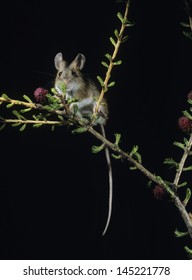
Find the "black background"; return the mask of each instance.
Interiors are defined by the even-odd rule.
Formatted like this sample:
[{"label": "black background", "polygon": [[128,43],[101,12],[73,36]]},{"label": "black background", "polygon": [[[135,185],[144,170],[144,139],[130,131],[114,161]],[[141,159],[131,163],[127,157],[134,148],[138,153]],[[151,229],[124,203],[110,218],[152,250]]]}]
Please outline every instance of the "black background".
[{"label": "black background", "polygon": [[[58,127],[53,133],[48,126],[35,129],[29,127],[23,132],[19,132],[17,128],[7,127],[0,134],[1,159],[0,208],[0,259],[188,259],[183,247],[190,244],[188,239],[178,239],[174,237],[174,229],[186,230],[177,210],[168,197],[157,201],[153,196],[152,189],[147,188],[148,179],[137,171],[130,171],[128,163],[112,160],[114,183],[114,195],[112,219],[106,236],[101,236],[107,217],[108,187],[106,162],[103,153],[95,155],[91,154],[91,146],[100,143],[89,134],[72,135],[70,129]],[[126,30],[130,39],[121,46],[118,58],[123,60],[123,64],[113,70],[111,79],[116,81],[116,86],[107,93],[110,114],[106,130],[109,139],[114,142],[114,133],[122,133],[121,147],[126,151],[130,151],[133,145],[139,145],[144,167],[168,180],[174,180],[174,170],[170,170],[162,164],[166,157],[173,157],[179,161],[182,152],[171,144],[182,139],[184,135],[178,128],[177,121],[187,104],[186,97],[191,88],[191,42],[183,36],[180,22],[188,20],[182,1],[177,0],[161,1],[132,1],[129,16],[130,20],[135,22],[135,26]],[[112,1],[68,1],[30,2],[26,1],[21,4],[17,1],[1,8],[1,44],[0,61],[1,73],[0,77],[1,93],[6,93],[14,99],[23,99],[22,95],[26,94],[33,98],[33,92],[37,87],[52,88],[56,72],[53,62],[54,56],[60,51],[69,63],[80,52],[86,56],[87,62],[83,71],[94,78],[98,75],[104,77],[105,69],[100,63],[104,58],[105,53],[114,51],[109,39],[115,29],[120,27],[120,22],[116,16],[118,11],[124,12],[124,5]],[[9,112],[1,107],[0,115],[4,116]]]}]

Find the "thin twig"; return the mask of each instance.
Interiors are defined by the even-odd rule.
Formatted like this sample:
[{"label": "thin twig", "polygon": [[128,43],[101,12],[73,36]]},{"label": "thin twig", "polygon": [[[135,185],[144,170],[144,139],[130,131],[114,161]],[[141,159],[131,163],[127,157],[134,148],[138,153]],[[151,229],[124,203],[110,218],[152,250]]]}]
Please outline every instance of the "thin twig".
[{"label": "thin twig", "polygon": [[34,103],[30,102],[26,102],[18,100],[8,98],[0,97],[0,103],[4,103],[2,102],[8,103],[12,103],[13,105],[17,105],[26,107],[28,108],[37,109],[37,105]]},{"label": "thin twig", "polygon": [[30,120],[26,119],[28,120],[16,119],[5,119],[1,120],[0,118],[0,123],[6,123],[15,124],[13,123],[17,124],[15,123],[22,124],[35,124],[50,125],[63,125],[63,121],[58,121],[42,120]]},{"label": "thin twig", "polygon": [[42,104],[30,102],[26,102],[19,100],[17,100],[9,98],[0,97],[0,104],[3,103],[9,103],[15,105],[21,106],[33,109],[48,111],[48,112],[53,114],[65,116],[66,115],[64,111],[62,110],[54,109],[50,109],[49,107],[49,109],[45,106],[42,105]]},{"label": "thin twig", "polygon": [[175,204],[178,209],[185,224],[188,230],[188,232],[191,238],[192,238],[192,221],[188,212],[187,212],[185,207],[178,196],[176,196],[174,200]]},{"label": "thin twig", "polygon": [[96,116],[99,109],[101,103],[103,99],[104,94],[105,94],[108,83],[111,76],[111,73],[114,65],[114,61],[116,57],[119,50],[120,45],[122,42],[124,32],[126,27],[126,23],[125,23],[128,16],[129,7],[130,1],[127,1],[124,16],[124,21],[122,21],[121,27],[117,41],[115,45],[113,54],[110,61],[108,69],[106,73],[105,80],[104,80],[102,88],[100,94],[97,104],[95,108],[95,112],[94,113]]},{"label": "thin twig", "polygon": [[192,145],[192,133],[191,133],[187,146],[186,146],[182,157],[180,161],[179,166],[176,173],[174,181],[174,183],[173,183],[176,189],[177,189],[181,175],[185,164],[187,158],[191,149]]}]

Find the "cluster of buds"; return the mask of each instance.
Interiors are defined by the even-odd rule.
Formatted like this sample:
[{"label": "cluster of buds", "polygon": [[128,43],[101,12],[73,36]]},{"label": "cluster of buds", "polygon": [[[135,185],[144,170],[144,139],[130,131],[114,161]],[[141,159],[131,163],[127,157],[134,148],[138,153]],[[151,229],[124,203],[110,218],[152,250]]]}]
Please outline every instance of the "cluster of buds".
[{"label": "cluster of buds", "polygon": [[153,194],[155,198],[159,200],[163,198],[166,192],[164,188],[158,185],[156,185],[153,189]]},{"label": "cluster of buds", "polygon": [[179,128],[185,132],[190,132],[192,129],[192,121],[185,116],[183,116],[179,118],[178,123]]},{"label": "cluster of buds", "polygon": [[[186,116],[183,116],[178,119],[178,124],[179,128],[185,132],[191,132],[192,130],[192,120],[190,119]],[[189,101],[192,101],[192,91],[189,92],[187,97]]]},{"label": "cluster of buds", "polygon": [[46,99],[46,95],[48,94],[48,90],[45,89],[41,87],[37,88],[34,92],[34,94],[35,100],[39,103],[43,103]]}]

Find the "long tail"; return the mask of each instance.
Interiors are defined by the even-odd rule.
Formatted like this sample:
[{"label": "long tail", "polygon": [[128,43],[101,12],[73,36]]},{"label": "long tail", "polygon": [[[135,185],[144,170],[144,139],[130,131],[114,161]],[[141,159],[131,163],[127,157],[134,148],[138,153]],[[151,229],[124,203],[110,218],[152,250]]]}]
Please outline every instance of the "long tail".
[{"label": "long tail", "polygon": [[[109,194],[108,211],[108,215],[106,224],[104,230],[102,234],[102,236],[104,236],[107,230],[111,219],[112,209],[113,192],[113,186],[112,169],[110,155],[108,147],[106,145],[105,150],[105,154],[108,167],[109,184]],[[99,125],[101,126],[101,130],[103,137],[107,138],[106,137],[105,130],[103,125]]]}]

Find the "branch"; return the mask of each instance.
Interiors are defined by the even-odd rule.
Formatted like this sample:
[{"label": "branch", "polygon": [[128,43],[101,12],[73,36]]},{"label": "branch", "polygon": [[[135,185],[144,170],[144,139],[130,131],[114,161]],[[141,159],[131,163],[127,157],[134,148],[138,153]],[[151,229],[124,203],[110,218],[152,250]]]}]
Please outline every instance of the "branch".
[{"label": "branch", "polygon": [[[163,188],[164,188],[174,202],[179,211],[182,218],[188,230],[188,232],[191,238],[192,238],[192,220],[190,217],[189,213],[187,212],[185,207],[178,196],[169,186],[167,182],[163,180],[160,176],[157,176],[152,173],[148,170],[141,164],[138,162],[129,154],[120,149],[117,145],[111,142],[105,138],[99,133],[90,126],[86,128],[88,129],[87,130],[98,139],[112,150],[118,154],[122,156],[122,158],[127,160],[135,166],[141,172],[152,181],[156,183]],[[192,134],[189,141],[189,144],[185,151],[180,163],[180,167],[178,173],[177,171],[176,177],[174,181],[178,186],[179,179],[187,156],[190,148],[191,148],[192,144]]]},{"label": "branch", "polygon": [[191,149],[192,145],[192,134],[191,132],[190,138],[184,150],[184,152],[180,162],[175,176],[174,183],[173,183],[176,189],[178,188],[179,181],[183,170],[184,169],[184,165]]},{"label": "branch", "polygon": [[[124,159],[129,161],[133,165],[148,178],[152,181],[164,188],[171,197],[179,211],[185,223],[189,233],[192,239],[192,222],[184,206],[179,198],[166,182],[162,180],[160,176],[156,176],[144,167],[141,163],[136,160],[128,153],[119,148],[118,143],[113,143],[108,140],[95,130],[92,126],[84,124],[74,116],[71,120],[80,128],[76,130],[80,132],[84,131],[88,131],[90,133],[106,145],[113,151]],[[0,122],[5,124],[7,123],[19,125],[20,124],[33,124],[34,126],[47,125],[67,125],[69,122],[62,120],[63,121],[42,120],[20,119],[0,119]],[[0,101],[1,103],[5,102],[29,108],[34,109],[46,110],[50,112],[47,108],[40,104],[36,104],[32,102],[26,102],[18,100],[11,99],[7,97],[0,97]],[[181,174],[183,170],[184,166],[186,160],[192,145],[192,133],[191,135],[188,144],[185,150],[181,160],[175,177],[174,184],[177,188],[180,178]],[[57,110],[52,110],[52,112],[56,114],[63,115],[63,111]]]},{"label": "branch", "polygon": [[192,238],[192,218],[191,220],[190,215],[186,210],[186,209],[178,196],[176,196],[174,200],[175,204],[178,209],[183,220],[188,230],[188,232],[191,238]]},{"label": "branch", "polygon": [[122,25],[121,23],[121,28],[119,33],[117,37],[117,41],[115,44],[115,41],[113,39],[114,51],[111,58],[110,57],[110,62],[106,74],[104,82],[102,84],[102,88],[100,94],[95,110],[93,118],[96,117],[97,114],[101,103],[104,95],[107,90],[109,79],[110,79],[112,70],[114,65],[115,65],[114,60],[115,60],[121,44],[123,40],[123,36],[125,29],[127,26],[127,21],[128,13],[129,9],[130,1],[127,1],[126,4],[125,12],[123,18],[120,18]]},{"label": "branch", "polygon": [[0,104],[4,102],[6,103],[10,103],[14,105],[24,106],[25,107],[33,109],[39,109],[37,105],[38,104],[36,104],[32,102],[26,102],[18,100],[15,100],[8,97],[0,97]]},{"label": "branch", "polygon": [[47,112],[52,113],[53,113],[57,115],[65,115],[63,111],[64,110],[53,109],[47,108],[47,107],[42,105],[42,104],[30,102],[26,102],[19,100],[12,99],[7,96],[5,97],[1,96],[0,99],[0,104],[3,103],[8,103],[14,105],[22,106],[28,108],[39,110],[49,111]]},{"label": "branch", "polygon": [[3,119],[5,120],[0,120],[1,123],[10,123],[15,124],[13,123],[17,124],[15,123],[22,124],[37,124],[41,125],[39,124],[46,125],[44,124],[49,125],[62,125],[64,124],[63,121],[57,121],[41,120],[29,120],[13,119]]},{"label": "branch", "polygon": [[152,173],[148,170],[140,163],[133,158],[129,153],[127,153],[121,149],[115,144],[111,142],[105,138],[99,133],[91,126],[87,126],[87,130],[98,139],[112,150],[119,155],[124,159],[128,160],[131,163],[140,171],[147,177],[151,180],[164,188],[171,196],[173,199],[175,196],[175,195],[174,191],[170,188],[166,182],[162,180],[160,176],[157,176]]}]

